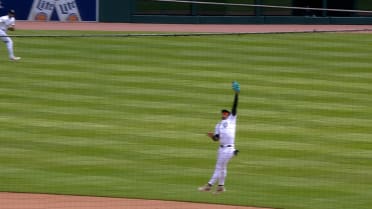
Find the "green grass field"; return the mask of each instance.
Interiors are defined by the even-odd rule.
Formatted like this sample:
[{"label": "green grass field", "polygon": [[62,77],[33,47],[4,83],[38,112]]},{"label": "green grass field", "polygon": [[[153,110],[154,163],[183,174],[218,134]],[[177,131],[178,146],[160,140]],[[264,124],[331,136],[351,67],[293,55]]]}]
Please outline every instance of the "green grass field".
[{"label": "green grass field", "polygon": [[[19,63],[8,62],[4,43],[1,48],[0,67],[0,191],[49,193],[157,199],[294,209],[369,209],[372,204],[372,51],[371,43],[372,34],[266,34],[230,36],[95,38],[13,38],[17,55],[23,58]],[[231,107],[233,96],[230,83],[238,79],[242,88],[238,112],[237,146],[242,153],[230,162],[226,185],[228,192],[218,196],[197,192],[197,187],[207,182],[214,170],[217,145],[205,136],[220,119],[219,110]],[[52,32],[18,31],[17,34],[52,34]],[[60,34],[69,34],[74,32],[53,32]]]}]

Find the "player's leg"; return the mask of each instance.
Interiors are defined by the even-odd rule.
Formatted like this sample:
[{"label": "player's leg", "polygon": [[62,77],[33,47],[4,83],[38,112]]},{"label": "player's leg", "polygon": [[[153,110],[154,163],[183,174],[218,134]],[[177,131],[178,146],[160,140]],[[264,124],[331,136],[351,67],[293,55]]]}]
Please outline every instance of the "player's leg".
[{"label": "player's leg", "polygon": [[8,38],[6,33],[2,30],[0,28],[0,40],[6,44],[7,44],[7,42]]},{"label": "player's leg", "polygon": [[0,30],[0,33],[1,39],[6,45],[8,52],[10,60],[17,60],[21,59],[19,57],[15,57],[14,55],[13,42],[11,38],[7,36],[7,35],[4,31]]},{"label": "player's leg", "polygon": [[9,37],[5,37],[7,38],[6,43],[5,41],[8,50],[9,56],[10,59],[14,58],[13,42]]},{"label": "player's leg", "polygon": [[227,176],[227,166],[229,162],[233,156],[233,153],[224,153],[223,156],[221,163],[221,169],[220,173],[221,172],[218,179],[219,185],[224,185],[226,176]]},{"label": "player's leg", "polygon": [[214,172],[211,178],[208,183],[208,184],[213,185],[217,182],[223,172],[223,167],[225,159],[225,157],[223,151],[220,149],[218,153],[217,159]]},{"label": "player's leg", "polygon": [[218,186],[215,193],[216,193],[224,192],[225,190],[225,186],[224,188],[225,182],[225,181],[227,174],[227,166],[229,162],[234,155],[233,151],[229,149],[226,149],[222,154],[223,157],[222,157],[220,174],[218,177]]},{"label": "player's leg", "polygon": [[217,159],[214,172],[213,173],[211,178],[206,185],[203,186],[198,188],[199,191],[210,191],[212,187],[219,178],[220,174],[221,176],[221,171],[223,163],[223,158],[221,150],[219,150],[217,155]]},{"label": "player's leg", "polygon": [[15,61],[20,59],[20,57],[16,57],[14,54],[13,42],[11,38],[7,37],[8,39],[6,43],[9,55],[10,60],[11,60]]}]

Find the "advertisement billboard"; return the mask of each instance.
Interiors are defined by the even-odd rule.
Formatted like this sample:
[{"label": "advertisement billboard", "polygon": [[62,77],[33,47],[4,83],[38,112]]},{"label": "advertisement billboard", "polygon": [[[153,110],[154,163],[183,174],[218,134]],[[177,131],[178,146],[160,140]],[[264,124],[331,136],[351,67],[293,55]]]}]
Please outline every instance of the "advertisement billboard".
[{"label": "advertisement billboard", "polygon": [[98,0],[0,0],[0,15],[5,15],[9,9],[14,9],[16,12],[16,16],[18,20],[46,21],[66,21],[70,22],[79,21],[97,21]]}]

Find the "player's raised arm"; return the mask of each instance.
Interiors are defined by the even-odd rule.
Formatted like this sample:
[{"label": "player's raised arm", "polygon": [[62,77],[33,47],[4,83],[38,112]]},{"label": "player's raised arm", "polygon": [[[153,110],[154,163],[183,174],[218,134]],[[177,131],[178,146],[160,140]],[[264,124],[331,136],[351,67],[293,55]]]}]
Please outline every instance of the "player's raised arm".
[{"label": "player's raised arm", "polygon": [[238,97],[238,96],[240,92],[240,84],[236,81],[235,80],[232,84],[232,89],[234,90],[235,94],[234,100],[231,113],[232,113],[232,114],[234,117],[237,113]]}]

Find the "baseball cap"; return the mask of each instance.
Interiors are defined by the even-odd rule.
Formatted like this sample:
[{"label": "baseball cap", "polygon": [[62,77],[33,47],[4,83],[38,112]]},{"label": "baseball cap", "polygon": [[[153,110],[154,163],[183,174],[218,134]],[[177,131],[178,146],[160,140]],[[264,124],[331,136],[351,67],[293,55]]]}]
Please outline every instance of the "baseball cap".
[{"label": "baseball cap", "polygon": [[13,9],[11,9],[7,12],[10,14],[16,15],[15,14],[15,10]]},{"label": "baseball cap", "polygon": [[222,112],[220,113],[229,113],[231,112],[226,109],[224,109],[220,111]]}]

